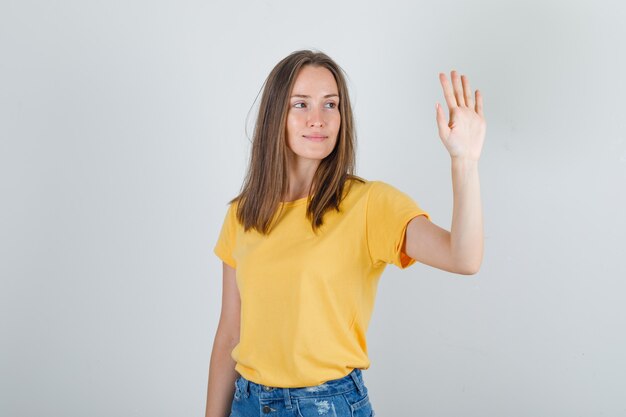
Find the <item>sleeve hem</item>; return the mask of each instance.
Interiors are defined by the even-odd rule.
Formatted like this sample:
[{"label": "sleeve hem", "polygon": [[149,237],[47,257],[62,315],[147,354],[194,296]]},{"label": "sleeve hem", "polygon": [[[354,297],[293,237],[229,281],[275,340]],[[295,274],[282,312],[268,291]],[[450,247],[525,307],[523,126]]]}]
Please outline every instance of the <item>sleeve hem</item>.
[{"label": "sleeve hem", "polygon": [[397,256],[394,261],[394,265],[401,269],[405,269],[414,264],[416,260],[412,258],[404,252],[402,250],[402,246],[406,238],[406,233],[409,222],[414,218],[423,215],[430,221],[430,215],[426,212],[422,210],[418,210],[409,213],[406,217],[403,222],[403,226],[400,240],[398,245],[399,245],[396,249]]},{"label": "sleeve hem", "polygon": [[213,251],[221,260],[233,268],[236,269],[236,263],[234,259],[225,252],[220,249],[222,248],[216,247],[215,247]]}]

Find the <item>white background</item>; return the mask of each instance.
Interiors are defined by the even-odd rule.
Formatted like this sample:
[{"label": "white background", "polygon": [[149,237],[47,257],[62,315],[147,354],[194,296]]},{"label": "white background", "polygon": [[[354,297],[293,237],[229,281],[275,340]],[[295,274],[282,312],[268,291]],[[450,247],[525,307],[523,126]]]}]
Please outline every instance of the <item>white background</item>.
[{"label": "white background", "polygon": [[238,193],[248,161],[254,100],[272,66],[295,49],[316,48],[332,56],[348,73],[358,132],[358,174],[370,180],[384,180],[412,196],[443,227],[449,228],[452,212],[450,161],[436,131],[435,102],[445,104],[437,74],[455,69],[469,76],[472,87],[484,93],[487,134],[480,167],[485,226],[485,259],[480,273],[470,277],[450,274],[419,264],[404,271],[390,265],[383,275],[368,336],[371,367],[363,373],[377,416],[625,416],[626,340],[626,221],[626,159],[624,9],[617,1],[572,2],[560,1],[315,1],[1,1],[0,6],[0,415],[5,416],[199,416],[204,414],[208,365],[221,303],[221,262],[212,252],[229,199]]}]

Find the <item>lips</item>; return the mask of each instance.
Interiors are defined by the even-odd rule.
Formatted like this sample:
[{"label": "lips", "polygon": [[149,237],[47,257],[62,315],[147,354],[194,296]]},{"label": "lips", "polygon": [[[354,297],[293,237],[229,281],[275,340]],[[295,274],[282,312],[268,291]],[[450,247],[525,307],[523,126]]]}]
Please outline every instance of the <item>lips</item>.
[{"label": "lips", "polygon": [[324,135],[318,134],[313,134],[309,135],[303,135],[304,138],[308,140],[319,142],[324,140],[328,138],[329,137]]}]

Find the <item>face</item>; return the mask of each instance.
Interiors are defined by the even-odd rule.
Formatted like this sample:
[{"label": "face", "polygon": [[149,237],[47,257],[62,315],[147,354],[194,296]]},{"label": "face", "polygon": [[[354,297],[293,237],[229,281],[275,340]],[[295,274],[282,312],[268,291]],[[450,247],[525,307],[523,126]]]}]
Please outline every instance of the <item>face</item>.
[{"label": "face", "polygon": [[289,108],[286,129],[288,146],[291,156],[300,162],[313,161],[318,163],[332,152],[335,146],[340,126],[339,98],[337,84],[331,72],[327,68],[308,65],[302,68],[296,78],[289,100]]}]

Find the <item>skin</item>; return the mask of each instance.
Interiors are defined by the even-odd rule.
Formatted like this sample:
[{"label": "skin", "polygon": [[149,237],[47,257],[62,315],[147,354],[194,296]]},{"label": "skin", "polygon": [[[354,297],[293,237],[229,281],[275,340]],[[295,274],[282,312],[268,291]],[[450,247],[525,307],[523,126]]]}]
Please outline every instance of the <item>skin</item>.
[{"label": "skin", "polygon": [[408,224],[403,248],[406,254],[420,262],[446,271],[469,275],[477,273],[482,262],[483,254],[483,225],[478,166],[486,131],[486,124],[483,112],[483,103],[482,94],[477,90],[473,101],[469,80],[465,75],[460,76],[454,69],[451,73],[452,86],[443,72],[439,76],[450,117],[447,122],[442,108],[437,102],[436,109],[436,118],[440,139],[450,154],[453,191],[453,213],[451,231],[446,230],[429,221],[423,216],[414,217]]},{"label": "skin", "polygon": [[[308,65],[302,68],[296,77],[290,98],[286,126],[289,166],[288,170],[289,180],[289,191],[284,201],[292,201],[307,196],[315,172],[321,161],[332,152],[336,144],[341,122],[339,103],[338,88],[333,75],[327,68]],[[324,137],[323,141],[312,141],[312,137]]]},{"label": "skin", "polygon": [[[451,157],[452,182],[454,199],[451,232],[443,229],[422,216],[415,217],[408,223],[403,248],[405,253],[420,262],[446,271],[469,275],[474,274],[479,270],[483,254],[483,228],[478,169],[478,164],[486,132],[482,95],[477,89],[474,101],[468,78],[451,71],[451,84],[442,72],[439,76],[449,113],[448,121],[441,106],[436,104],[436,120],[440,138]],[[290,167],[289,171],[290,187],[286,202],[306,196],[315,171],[321,160],[331,152],[335,145],[340,124],[339,112],[328,103],[338,98],[325,97],[330,94],[337,94],[337,86],[331,73],[324,68],[304,67],[298,76],[291,95],[309,96],[291,98],[287,124],[287,138],[290,151]],[[222,307],[211,359],[205,417],[221,417],[228,415],[233,396],[233,383],[238,376],[230,353],[239,341],[241,301],[236,283],[236,270],[223,262],[223,278]],[[308,142],[305,137],[314,133],[329,137],[321,142]]]},{"label": "skin", "polygon": [[236,270],[227,264],[223,262],[223,276],[221,310],[219,322],[215,336],[210,360],[207,393],[207,399],[205,411],[205,417],[228,417],[234,395],[234,383],[239,375],[235,368],[236,364],[230,353],[239,342],[240,336],[240,322],[241,304],[239,292],[236,282]]},{"label": "skin", "polygon": [[[330,154],[335,146],[340,125],[338,88],[331,72],[323,67],[304,66],[296,78],[290,99],[290,109],[288,113],[286,129],[289,154],[289,192],[284,201],[290,201],[307,196],[315,171],[321,160]],[[206,417],[222,417],[228,415],[233,397],[233,383],[239,375],[235,369],[235,363],[230,354],[233,348],[239,343],[241,302],[236,282],[236,269],[223,262],[222,305],[219,322],[214,341],[209,370],[209,378],[207,392]],[[314,136],[326,137],[323,141],[313,141],[306,139]]]},{"label": "skin", "polygon": [[[483,112],[482,95],[477,89],[474,100],[468,78],[452,70],[450,83],[443,73],[438,74],[449,112],[448,121],[441,106],[436,104],[436,120],[440,139],[450,155],[454,201],[452,225],[449,231],[420,216],[414,218],[408,223],[403,249],[406,254],[420,262],[446,271],[468,275],[478,273],[483,257],[483,228],[478,169],[478,164],[486,132],[486,124]],[[333,151],[340,125],[340,115],[337,108],[338,102],[336,82],[330,71],[322,67],[304,66],[297,77],[292,91],[286,127],[290,161],[289,176],[290,189],[285,201],[306,197],[315,171],[321,160]],[[329,138],[322,142],[311,142],[305,137],[316,132]]]}]

